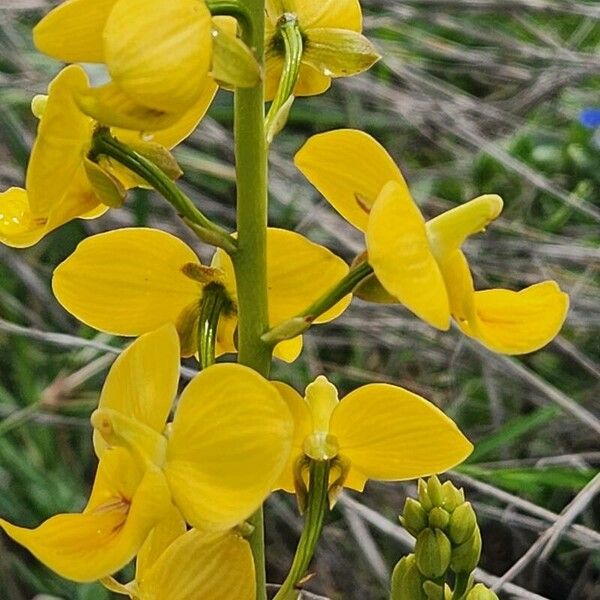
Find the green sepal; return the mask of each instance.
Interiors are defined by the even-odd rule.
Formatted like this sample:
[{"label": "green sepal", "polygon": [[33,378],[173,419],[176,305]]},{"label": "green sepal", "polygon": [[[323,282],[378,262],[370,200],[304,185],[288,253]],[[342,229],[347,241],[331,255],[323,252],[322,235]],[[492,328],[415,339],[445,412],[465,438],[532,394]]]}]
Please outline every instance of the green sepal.
[{"label": "green sepal", "polygon": [[471,573],[477,566],[481,557],[482,541],[479,528],[476,528],[470,538],[462,544],[452,549],[451,556],[451,570],[456,573]]},{"label": "green sepal", "polygon": [[128,142],[129,147],[134,151],[142,156],[151,162],[173,181],[177,180],[183,175],[183,171],[170,151],[160,144],[150,141],[141,141]]},{"label": "green sepal", "polygon": [[[368,277],[364,279],[353,289],[353,295],[365,301],[380,304],[399,304],[399,301],[385,290],[374,273]],[[356,257],[353,261],[351,266],[352,268],[366,262],[369,259],[366,251]]]},{"label": "green sepal", "polygon": [[257,85],[261,78],[261,70],[258,62],[252,52],[241,39],[226,32],[217,26],[213,24],[213,52],[211,76],[220,86],[230,90],[237,88],[251,88]]},{"label": "green sepal", "polygon": [[324,75],[332,78],[356,75],[367,70],[381,58],[370,41],[360,33],[344,29],[322,28],[312,28],[306,32],[305,46],[302,58],[302,62],[312,67]]},{"label": "green sepal", "polygon": [[112,208],[120,208],[125,202],[127,195],[127,191],[121,182],[113,175],[96,163],[85,157],[84,162],[84,167],[87,178],[95,194],[103,204]]}]

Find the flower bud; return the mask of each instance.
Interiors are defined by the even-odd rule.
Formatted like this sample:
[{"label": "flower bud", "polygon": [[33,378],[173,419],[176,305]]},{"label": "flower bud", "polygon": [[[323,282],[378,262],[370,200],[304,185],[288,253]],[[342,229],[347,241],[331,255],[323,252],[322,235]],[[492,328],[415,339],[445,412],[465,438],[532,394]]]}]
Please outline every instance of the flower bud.
[{"label": "flower bud", "polygon": [[449,567],[452,556],[452,550],[450,541],[440,529],[434,529],[427,528],[421,532],[417,538],[415,549],[415,554],[417,565],[423,576],[430,579],[435,579],[444,575]]},{"label": "flower bud", "polygon": [[428,580],[423,583],[423,589],[425,593],[428,600],[444,600],[445,593],[444,592],[444,587],[433,582]]},{"label": "flower bud", "polygon": [[443,495],[444,497],[443,506],[447,511],[452,512],[465,501],[464,491],[455,487],[451,481],[446,481],[442,486]]},{"label": "flower bud", "polygon": [[466,600],[499,600],[497,595],[492,591],[482,584],[476,584],[470,591],[466,597]]},{"label": "flower bud", "polygon": [[415,555],[411,554],[402,558],[396,566],[393,572],[392,578],[391,595],[391,600],[427,600],[427,596],[423,590],[423,578],[416,565]]},{"label": "flower bud", "polygon": [[445,509],[438,507],[434,507],[429,514],[428,520],[430,528],[435,528],[445,530],[449,523],[450,519],[450,515]]},{"label": "flower bud", "polygon": [[429,497],[426,481],[419,479],[418,484],[418,498],[421,505],[424,510],[428,512],[434,507]]},{"label": "flower bud", "polygon": [[428,494],[433,506],[440,507],[443,505],[444,499],[442,485],[436,475],[434,475],[428,479],[427,486]]},{"label": "flower bud", "polygon": [[456,573],[471,573],[478,565],[481,553],[482,544],[481,535],[479,529],[475,528],[474,532],[470,538],[462,544],[453,549],[451,555],[451,569]]},{"label": "flower bud", "polygon": [[453,544],[457,545],[462,544],[472,536],[474,531],[477,526],[477,519],[474,510],[469,502],[465,502],[456,508],[450,517],[448,529],[449,536]]},{"label": "flower bud", "polygon": [[427,514],[419,502],[411,498],[407,498],[404,507],[403,514],[401,518],[401,522],[404,528],[416,538],[420,532],[427,527]]}]

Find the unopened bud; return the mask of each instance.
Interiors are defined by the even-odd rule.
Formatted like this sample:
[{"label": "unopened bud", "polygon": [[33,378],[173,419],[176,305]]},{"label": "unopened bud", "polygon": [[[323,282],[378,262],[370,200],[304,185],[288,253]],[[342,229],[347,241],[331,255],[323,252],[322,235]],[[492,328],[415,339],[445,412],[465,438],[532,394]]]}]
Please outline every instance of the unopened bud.
[{"label": "unopened bud", "polygon": [[34,116],[38,119],[42,118],[46,108],[48,100],[48,95],[37,95],[33,97],[31,104],[31,109]]},{"label": "unopened bud", "polygon": [[425,593],[428,600],[444,600],[444,587],[433,582],[428,580],[423,583],[423,589]]},{"label": "unopened bud", "polygon": [[393,571],[391,591],[391,600],[427,600],[427,596],[423,590],[423,586],[424,580],[416,565],[415,554],[410,554],[400,560]]},{"label": "unopened bud", "polygon": [[447,481],[442,484],[443,498],[444,496],[443,506],[447,511],[452,512],[465,501],[464,491],[455,487],[451,481]]},{"label": "unopened bud", "polygon": [[423,479],[419,479],[418,484],[418,498],[421,505],[424,510],[428,512],[434,507],[429,497],[428,491],[427,484]]},{"label": "unopened bud", "polygon": [[466,600],[499,600],[497,595],[493,591],[489,589],[483,584],[476,584],[470,591],[466,596]]},{"label": "unopened bud", "polygon": [[401,522],[404,528],[411,534],[416,537],[422,530],[426,528],[428,523],[427,514],[423,509],[420,503],[412,498],[407,498],[404,507],[403,513],[401,518]]},{"label": "unopened bud", "polygon": [[471,537],[477,525],[477,519],[474,510],[469,502],[465,502],[455,509],[450,518],[448,529],[449,536],[453,544],[458,545],[463,543]]},{"label": "unopened bud", "polygon": [[450,515],[445,509],[438,507],[434,507],[429,514],[428,520],[430,528],[435,528],[445,530],[449,523],[450,519]]},{"label": "unopened bud", "polygon": [[453,549],[451,555],[451,569],[456,573],[471,573],[478,565],[481,554],[482,543],[481,536],[479,529],[475,528],[474,532],[470,538],[462,544]]},{"label": "unopened bud", "polygon": [[428,479],[427,486],[428,494],[433,506],[440,507],[443,505],[444,499],[442,485],[436,475],[434,475]]},{"label": "unopened bud", "polygon": [[444,575],[449,567],[452,556],[452,549],[450,541],[442,531],[438,529],[435,530],[427,528],[421,532],[417,538],[415,549],[415,554],[417,565],[422,575],[430,579],[435,579]]}]

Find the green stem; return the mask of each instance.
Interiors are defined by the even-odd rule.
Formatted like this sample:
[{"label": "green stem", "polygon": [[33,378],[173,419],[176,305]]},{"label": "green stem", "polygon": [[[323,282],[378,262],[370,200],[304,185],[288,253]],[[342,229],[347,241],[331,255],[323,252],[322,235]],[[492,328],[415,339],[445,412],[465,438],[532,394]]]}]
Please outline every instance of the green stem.
[{"label": "green stem", "polygon": [[307,509],[306,509],[304,526],[289,574],[273,600],[295,600],[298,594],[296,587],[305,576],[315,551],[317,543],[321,535],[325,516],[328,511],[328,490],[330,466],[330,461],[311,461]]},{"label": "green stem", "polygon": [[280,324],[264,334],[261,339],[266,343],[273,345],[301,334],[308,329],[315,320],[334,306],[347,295],[352,292],[359,283],[373,274],[373,268],[366,262],[362,262],[349,271],[347,275],[311,305],[290,320]]},{"label": "green stem", "polygon": [[[268,378],[272,356],[271,348],[262,342],[261,337],[268,327],[268,308],[266,271],[267,223],[267,171],[267,149],[264,125],[264,85],[262,81],[256,87],[235,90],[234,125],[237,184],[237,222],[238,236],[237,250],[233,257],[237,288],[238,328],[238,361],[251,368]],[[261,508],[248,520],[255,528],[248,540],[254,557],[257,589],[256,600],[267,600],[264,540],[264,520]],[[253,27],[242,32],[242,40],[254,51],[260,65],[264,67],[265,0],[246,0],[245,5]]]},{"label": "green stem", "polygon": [[200,357],[200,362],[203,369],[207,368],[215,363],[215,351],[219,319],[222,313],[229,303],[229,301],[221,285],[217,284],[210,284],[204,287],[201,304],[198,329],[198,350]]},{"label": "green stem", "polygon": [[213,16],[232,16],[238,21],[243,30],[248,32],[250,34],[252,33],[253,21],[246,6],[239,0],[206,0],[206,4]]},{"label": "green stem", "polygon": [[302,35],[298,25],[296,15],[292,13],[284,13],[278,24],[278,32],[285,48],[283,68],[277,91],[269,110],[266,120],[266,130],[271,142],[277,132],[277,128],[281,129],[282,125],[277,123],[281,110],[286,104],[293,93],[298,79],[304,47]]},{"label": "green stem", "polygon": [[470,574],[466,573],[460,573],[456,575],[455,586],[453,591],[452,600],[462,600],[468,590],[467,590],[470,579]]},{"label": "green stem", "polygon": [[110,157],[129,169],[148,183],[170,203],[185,222],[189,224],[192,228],[203,241],[222,248],[229,253],[234,253],[236,246],[234,238],[218,225],[209,220],[163,171],[151,161],[134,150],[113,137],[107,129],[101,129],[95,134],[91,154],[92,158],[101,155]]}]

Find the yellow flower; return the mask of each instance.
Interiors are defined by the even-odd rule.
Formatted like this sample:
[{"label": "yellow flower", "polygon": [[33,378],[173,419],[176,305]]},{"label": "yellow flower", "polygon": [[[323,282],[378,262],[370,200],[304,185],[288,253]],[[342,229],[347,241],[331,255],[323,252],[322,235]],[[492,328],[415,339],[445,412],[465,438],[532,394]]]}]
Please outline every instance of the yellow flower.
[{"label": "yellow flower", "polygon": [[248,542],[234,531],[208,533],[193,529],[186,532],[185,523],[175,509],[170,516],[162,522],[152,531],[137,557],[135,580],[124,586],[110,577],[101,581],[111,591],[128,596],[135,600],[163,600],[170,597],[179,600],[194,600],[198,598],[209,598],[213,600],[254,600],[256,596],[253,558]]},{"label": "yellow flower", "polygon": [[[199,102],[209,106],[216,90],[215,81],[209,76],[214,46],[225,36],[229,46],[240,45],[235,39],[236,22],[229,18],[218,18],[214,24],[204,0],[67,0],[50,12],[34,29],[34,41],[42,52],[65,62],[104,63],[111,77],[110,83],[78,94],[78,101],[86,113],[103,123],[131,129],[157,130],[170,125]],[[248,52],[235,55],[245,67]]]},{"label": "yellow flower", "polygon": [[[108,210],[90,180],[90,173],[102,173],[118,187],[123,189],[144,184],[127,170],[105,159],[97,166],[87,158],[92,142],[92,137],[98,123],[80,111],[75,101],[75,95],[88,88],[88,78],[81,67],[73,65],[62,70],[49,86],[48,97],[37,97],[33,103],[34,112],[40,119],[38,131],[28,166],[25,190],[13,187],[0,195],[0,242],[15,247],[30,247],[54,229],[75,218],[96,218]],[[208,108],[208,102],[199,102],[193,109],[182,115],[176,124],[151,136],[153,143],[170,148],[176,145],[192,132]],[[147,143],[149,136],[133,131],[113,129],[112,133],[122,141],[132,145]]]},{"label": "yellow flower", "polygon": [[[236,289],[232,262],[225,252],[218,250],[210,267],[203,266],[191,248],[170,234],[154,229],[137,228],[119,230],[91,237],[83,241],[72,255],[54,271],[53,290],[60,303],[81,321],[100,330],[118,335],[135,336],[152,330],[166,323],[176,324],[182,343],[182,352],[185,357],[197,352],[197,327],[204,286],[212,284],[223,286],[232,303],[231,310],[222,314],[219,325],[216,353],[235,352],[234,335],[237,319],[235,311]],[[349,270],[345,262],[323,247],[313,243],[297,233],[271,228],[268,232],[267,272],[269,295],[269,316],[271,325],[276,325],[294,316],[324,293],[328,287],[344,277]],[[276,355],[291,362],[299,355],[302,347],[302,336],[278,345]],[[349,295],[316,321],[322,323],[334,319],[346,309],[350,300]]]},{"label": "yellow flower", "polygon": [[275,95],[283,69],[284,59],[284,49],[278,33],[278,24],[284,15],[290,15],[296,19],[303,41],[303,52],[298,80],[294,90],[295,96],[310,96],[322,93],[330,87],[332,78],[353,75],[368,69],[379,57],[370,42],[362,34],[362,13],[358,0],[267,0],[266,36],[266,100],[272,100]]},{"label": "yellow flower", "polygon": [[227,532],[255,511],[267,495],[281,472],[290,451],[293,423],[285,402],[269,382],[248,368],[235,364],[216,365],[203,371],[189,383],[181,395],[173,422],[166,435],[165,425],[176,393],[179,376],[179,342],[174,326],[168,325],[138,339],[117,360],[111,369],[102,392],[98,410],[92,414],[96,450],[99,457],[99,466],[91,497],[83,513],[56,515],[35,529],[24,529],[0,519],[0,526],[16,541],[27,547],[36,557],[62,576],[78,581],[91,581],[111,575],[128,563],[139,550],[151,530],[170,515],[175,507],[192,526],[205,531]]},{"label": "yellow flower", "polygon": [[472,446],[450,418],[425,399],[402,388],[386,384],[371,384],[358,388],[339,401],[337,390],[324,376],[319,376],[306,390],[304,399],[291,386],[278,382],[274,383],[287,402],[295,422],[295,435],[290,459],[277,485],[287,491],[294,492],[294,471],[303,455],[314,460],[335,460],[339,466],[332,468],[331,479],[339,477],[341,467],[343,486],[362,491],[368,479],[391,481],[406,480],[442,472],[462,462],[472,452]]},{"label": "yellow flower", "polygon": [[447,212],[426,223],[411,195],[401,172],[384,148],[367,134],[356,130],[338,130],[312,137],[295,157],[296,165],[342,216],[365,234],[369,261],[379,282],[391,296],[428,323],[442,330],[448,330],[451,315],[465,334],[475,338],[492,350],[507,354],[523,354],[542,348],[557,335],[565,319],[568,308],[568,297],[554,281],[546,281],[517,292],[504,289],[475,290],[472,276],[461,246],[468,237],[481,231],[501,213],[503,202],[497,195],[484,195]]}]

